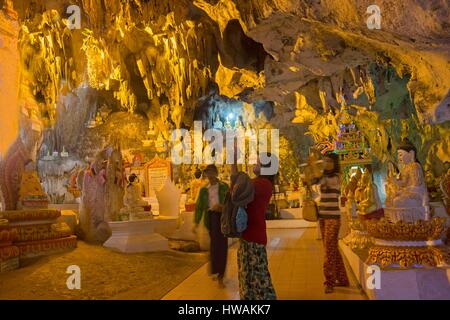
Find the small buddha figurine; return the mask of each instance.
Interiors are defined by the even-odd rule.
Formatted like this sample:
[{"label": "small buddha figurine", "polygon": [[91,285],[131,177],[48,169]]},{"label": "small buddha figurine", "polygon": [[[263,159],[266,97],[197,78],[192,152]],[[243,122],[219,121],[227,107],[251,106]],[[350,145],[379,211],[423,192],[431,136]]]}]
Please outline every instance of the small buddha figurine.
[{"label": "small buddha figurine", "polygon": [[24,172],[22,172],[19,190],[19,198],[17,206],[18,210],[27,209],[43,209],[47,208],[49,203],[47,194],[44,191],[40,182],[36,169],[35,163],[30,159],[25,165]]},{"label": "small buddha figurine", "polygon": [[63,149],[61,153],[60,154],[62,158],[67,158],[69,155],[67,151],[66,151],[64,146],[63,145]]},{"label": "small buddha figurine", "polygon": [[381,203],[378,194],[377,186],[373,183],[371,173],[366,169],[362,175],[359,183],[358,187],[355,192],[355,199],[357,206],[359,215],[364,217],[369,218],[381,208]]},{"label": "small buddha figurine", "polygon": [[241,129],[244,130],[245,128],[241,119],[239,118],[236,122],[236,128],[237,130]]},{"label": "small buddha figurine", "polygon": [[100,125],[103,124],[103,119],[100,114],[99,111],[96,115],[95,120],[96,125]]},{"label": "small buddha figurine", "polygon": [[398,185],[392,182],[396,179],[396,171],[393,164],[391,162],[388,164],[387,175],[387,179],[385,187],[386,199],[386,207],[392,207],[393,205],[393,199],[398,190]]},{"label": "small buddha figurine", "polygon": [[155,145],[157,152],[165,152],[166,150],[166,143],[162,134],[160,133],[158,136],[156,142],[155,140]]},{"label": "small buddha figurine", "polygon": [[149,205],[146,201],[142,199],[141,192],[140,182],[138,176],[135,174],[131,174],[128,179],[129,183],[126,188],[124,198],[123,197],[125,207],[124,209],[128,211],[144,211],[144,207]]},{"label": "small buddha figurine", "polygon": [[155,126],[152,120],[150,120],[149,123],[149,127],[147,133],[148,136],[154,136],[155,134]]},{"label": "small buddha figurine", "polygon": [[362,171],[358,168],[354,174],[351,177],[349,182],[345,187],[343,192],[346,198],[350,200],[354,199],[355,192],[358,187],[358,184],[362,176]]},{"label": "small buddha figurine", "polygon": [[215,129],[219,129],[219,130],[223,129],[223,124],[220,118],[219,114],[217,114],[213,126]]},{"label": "small buddha figurine", "polygon": [[231,124],[230,118],[231,117],[227,116],[224,126],[225,129],[232,129],[233,127],[232,122]]}]

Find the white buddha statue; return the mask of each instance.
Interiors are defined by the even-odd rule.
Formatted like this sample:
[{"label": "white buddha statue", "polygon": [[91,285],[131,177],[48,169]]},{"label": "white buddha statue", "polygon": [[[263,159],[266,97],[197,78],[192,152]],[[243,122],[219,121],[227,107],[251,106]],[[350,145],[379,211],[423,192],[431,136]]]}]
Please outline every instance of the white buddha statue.
[{"label": "white buddha statue", "polygon": [[144,214],[145,210],[144,206],[148,206],[148,203],[142,199],[142,195],[140,183],[138,176],[135,174],[131,174],[128,179],[129,183],[126,188],[124,198],[123,197],[124,204],[124,208],[121,209],[120,214],[129,214],[131,221],[134,218],[143,218],[144,216],[148,216],[152,213],[148,211],[148,214]]},{"label": "white buddha statue", "polygon": [[394,222],[400,220],[407,222],[414,222],[418,220],[429,220],[429,199],[423,171],[421,166],[416,157],[416,148],[407,140],[405,140],[397,149],[400,171],[399,175],[396,178],[392,173],[388,175],[387,184],[387,190],[391,191],[387,194],[386,205],[388,210],[387,215]]}]

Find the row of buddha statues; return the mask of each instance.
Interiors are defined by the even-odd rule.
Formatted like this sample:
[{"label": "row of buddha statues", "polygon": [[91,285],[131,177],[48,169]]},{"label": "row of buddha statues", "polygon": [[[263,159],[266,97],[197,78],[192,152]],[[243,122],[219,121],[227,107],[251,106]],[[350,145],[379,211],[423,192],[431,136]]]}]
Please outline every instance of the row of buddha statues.
[{"label": "row of buddha statues", "polygon": [[[430,207],[430,202],[424,175],[422,168],[416,157],[416,150],[412,144],[406,140],[398,148],[397,153],[399,165],[398,170],[392,162],[388,164],[387,175],[385,187],[386,199],[384,209],[382,206],[377,185],[373,182],[370,170],[366,169],[362,171],[358,170],[353,174],[348,183],[343,189],[342,194],[347,210],[351,232],[343,241],[354,250],[361,250],[368,249],[367,263],[380,265],[384,267],[415,267],[425,265],[433,267],[450,263],[450,256],[444,248],[442,243],[447,217],[433,216]],[[447,184],[448,175],[442,179],[441,187]]]},{"label": "row of buddha statues", "polygon": [[[416,149],[408,142],[403,143],[405,144],[400,145],[397,152],[399,163],[398,173],[393,163],[388,163],[388,170],[385,187],[386,199],[384,213],[387,219],[394,223],[400,221],[411,223],[421,220],[430,220],[429,198],[423,171],[421,166],[416,157]],[[343,188],[343,196],[350,201],[354,201],[358,215],[369,217],[376,215],[382,207],[377,185],[373,182],[372,175],[368,168],[362,171],[358,169],[349,180],[348,184]]]}]

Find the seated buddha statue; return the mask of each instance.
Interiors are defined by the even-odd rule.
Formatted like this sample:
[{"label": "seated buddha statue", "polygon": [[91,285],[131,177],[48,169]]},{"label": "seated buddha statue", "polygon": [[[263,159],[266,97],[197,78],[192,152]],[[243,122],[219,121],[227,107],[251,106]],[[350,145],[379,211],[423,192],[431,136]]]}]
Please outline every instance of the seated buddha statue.
[{"label": "seated buddha statue", "polygon": [[365,219],[378,218],[379,209],[381,209],[381,204],[378,193],[377,186],[373,182],[371,173],[366,169],[362,175],[358,185],[358,187],[355,191],[355,200],[358,212],[359,218]]},{"label": "seated buddha statue", "polygon": [[19,191],[19,197],[17,205],[18,210],[29,209],[46,209],[49,203],[47,194],[44,191],[40,182],[38,175],[36,171],[36,167],[35,163],[31,159],[25,163],[24,170],[21,175]]},{"label": "seated buddha statue", "polygon": [[421,166],[416,157],[416,149],[408,140],[404,140],[402,144],[397,149],[400,171],[399,175],[395,176],[391,173],[388,174],[387,185],[387,191],[386,208],[389,208],[390,218],[395,221],[402,220],[410,222],[414,222],[418,220],[427,220],[429,211],[429,199],[423,171]]},{"label": "seated buddha statue", "polygon": [[124,207],[120,211],[121,214],[129,214],[130,218],[141,216],[147,216],[151,213],[144,214],[145,208],[149,204],[144,200],[142,199],[142,195],[139,178],[136,174],[131,174],[128,179],[129,182],[125,190],[125,194],[123,199],[124,203]]},{"label": "seated buddha statue", "polygon": [[359,182],[361,179],[362,175],[362,171],[358,168],[356,171],[351,177],[348,183],[343,189],[343,195],[345,199],[350,201],[354,200],[355,192],[358,187]]}]

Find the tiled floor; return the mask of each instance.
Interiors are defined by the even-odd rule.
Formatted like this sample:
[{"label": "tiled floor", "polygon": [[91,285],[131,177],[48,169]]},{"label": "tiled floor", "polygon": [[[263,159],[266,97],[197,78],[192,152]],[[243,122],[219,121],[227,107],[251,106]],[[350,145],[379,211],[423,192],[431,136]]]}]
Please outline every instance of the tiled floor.
[{"label": "tiled floor", "polygon": [[[269,266],[278,299],[290,300],[317,299],[362,300],[367,298],[359,288],[354,277],[349,268],[347,268],[352,286],[348,288],[335,288],[335,292],[331,294],[324,294],[322,269],[323,255],[321,240],[316,240],[316,228],[303,228],[301,229],[268,229],[269,240],[268,244]],[[205,265],[195,272],[177,287],[167,294],[163,299],[170,300],[239,300],[236,253],[238,244],[234,244],[229,250],[229,254],[226,278],[226,288],[222,289],[207,275],[208,265]]]}]

